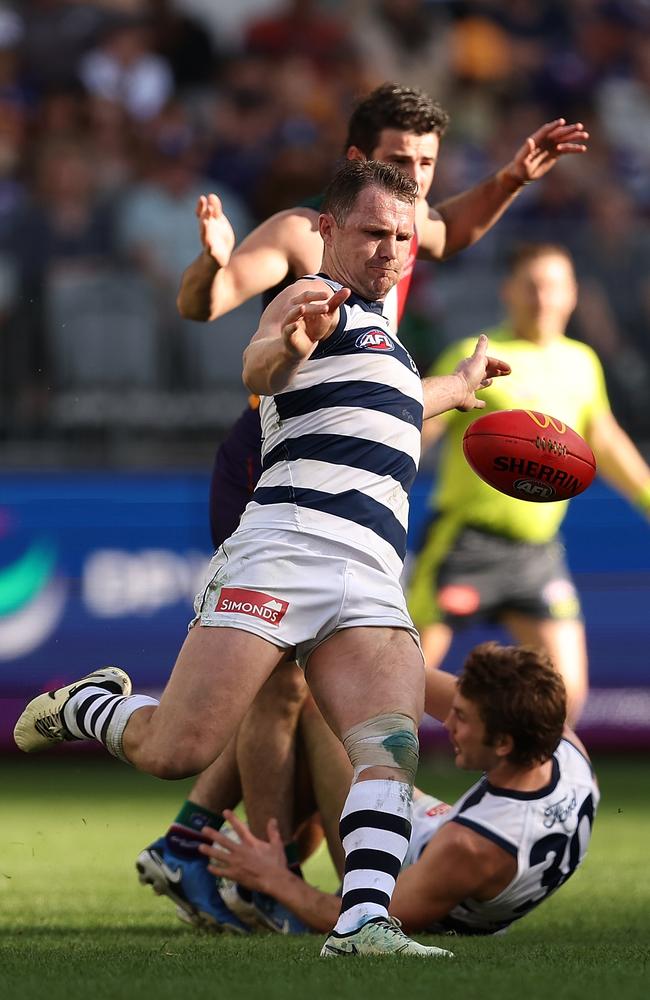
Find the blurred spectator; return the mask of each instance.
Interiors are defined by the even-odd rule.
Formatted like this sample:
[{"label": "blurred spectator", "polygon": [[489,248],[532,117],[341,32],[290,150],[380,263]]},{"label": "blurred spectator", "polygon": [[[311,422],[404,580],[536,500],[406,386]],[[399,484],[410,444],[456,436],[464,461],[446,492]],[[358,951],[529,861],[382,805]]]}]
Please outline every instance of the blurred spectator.
[{"label": "blurred spectator", "polygon": [[182,10],[170,0],[150,0],[149,8],[152,25],[155,31],[156,49],[165,59],[172,70],[176,88],[183,89],[206,84],[215,79],[218,59],[214,44],[209,34],[199,22]]},{"label": "blurred spectator", "polygon": [[[624,71],[616,75],[609,76],[598,85],[595,96],[596,109],[622,176],[629,188],[646,210],[650,209],[650,33],[646,32],[632,38]],[[650,7],[648,12],[650,28]]]},{"label": "blurred spectator", "polygon": [[481,4],[466,4],[455,26],[451,41],[452,65],[456,79],[462,82],[494,87],[508,79],[514,68],[513,43],[504,29],[489,16],[490,10],[483,10]]},{"label": "blurred spectator", "polygon": [[108,12],[106,8],[98,4],[78,2],[71,0],[29,0],[24,4],[26,32],[24,52],[26,69],[29,79],[40,89],[71,83],[76,77],[78,62],[83,53],[93,44],[102,25],[106,23]]},{"label": "blurred spectator", "polygon": [[24,96],[24,89],[22,81],[21,49],[24,38],[24,23],[18,14],[9,8],[0,6],[0,91],[5,99],[15,99],[22,100]]},{"label": "blurred spectator", "polygon": [[31,100],[28,87],[23,78],[21,63],[21,45],[24,35],[23,22],[12,10],[0,7],[0,253],[5,242],[8,220],[18,203],[23,189],[18,177],[26,146]]},{"label": "blurred spectator", "polygon": [[141,159],[146,148],[146,137],[142,135],[136,123],[131,120],[122,106],[104,98],[98,97],[86,100],[86,131],[95,156],[95,181],[98,193],[105,197],[117,199],[123,190],[131,181],[136,173]]},{"label": "blurred spectator", "polygon": [[249,21],[245,28],[244,49],[248,52],[276,60],[286,59],[297,55],[308,59],[324,77],[333,74],[340,64],[355,58],[353,43],[343,17],[337,17],[331,12],[325,12],[315,0],[286,0],[278,14]]},{"label": "blurred spectator", "polygon": [[[220,330],[218,351],[212,346],[213,332],[181,318],[177,313],[175,302],[180,274],[196,252],[197,228],[195,208],[199,195],[211,187],[199,170],[200,162],[194,140],[181,109],[173,105],[158,123],[154,147],[149,151],[149,163],[143,179],[128,190],[116,214],[120,245],[128,258],[146,278],[156,301],[163,359],[165,385],[169,387],[199,385],[217,380],[220,368],[232,377],[233,369],[223,365],[221,355],[228,352],[228,330]],[[241,239],[251,227],[251,220],[242,202],[225,187],[220,186],[219,193],[237,238]],[[236,340],[237,364],[241,368],[241,346]]]},{"label": "blurred spectator", "polygon": [[42,142],[47,136],[60,138],[68,136],[77,137],[85,132],[87,125],[87,101],[84,89],[79,81],[71,81],[65,83],[49,85],[41,90],[40,98],[32,116],[32,123],[35,134],[35,143]]},{"label": "blurred spectator", "polygon": [[638,434],[647,433],[650,390],[650,354],[649,350],[650,312],[650,279],[648,269],[650,258],[650,229],[639,220],[632,198],[623,188],[609,189],[606,197],[599,191],[593,194],[588,204],[588,217],[575,240],[577,265],[581,291],[576,321],[576,335],[595,348],[605,366],[610,393],[626,425]]},{"label": "blurred spectator", "polygon": [[152,51],[152,34],[147,22],[133,19],[117,19],[104,28],[100,43],[81,58],[79,69],[81,80],[90,94],[118,103],[136,120],[147,121],[159,113],[173,93],[173,77],[170,67],[164,58]]},{"label": "blurred spectator", "polygon": [[601,81],[624,70],[629,58],[629,50],[633,36],[634,10],[640,10],[645,0],[626,0],[620,3],[615,0],[574,0],[564,6],[565,32],[545,47],[547,54],[536,81],[537,96],[545,98],[548,106],[556,112],[560,105],[571,115],[578,118],[586,116],[593,107],[595,91]]},{"label": "blurred spectator", "polygon": [[274,153],[274,141],[281,123],[280,111],[273,89],[273,72],[266,60],[256,56],[244,56],[231,59],[225,68],[222,84],[213,111],[214,138],[206,166],[206,172],[218,189],[223,185],[235,192],[251,206],[258,186],[267,172]]},{"label": "blurred spectator", "polygon": [[34,179],[30,195],[13,216],[13,229],[8,238],[8,249],[15,263],[17,287],[17,302],[9,329],[9,369],[12,374],[15,417],[24,430],[39,426],[46,416],[46,385],[61,370],[56,361],[61,359],[52,338],[55,333],[51,325],[50,301],[62,282],[82,283],[100,271],[110,268],[115,254],[112,207],[100,199],[96,187],[92,155],[82,140],[49,140],[34,151]]},{"label": "blurred spectator", "polygon": [[363,8],[353,23],[354,40],[373,82],[369,89],[387,79],[398,81],[402,84],[423,89],[444,105],[447,101],[450,78],[450,34],[451,22],[446,5],[429,3],[424,0],[374,0],[363,4]]},{"label": "blurred spectator", "polygon": [[175,8],[182,9],[183,13],[199,21],[210,36],[217,47],[232,52],[240,52],[246,24],[253,18],[258,18],[274,13],[282,6],[283,0],[235,0],[215,2],[215,0],[171,0]]},{"label": "blurred spectator", "polygon": [[100,200],[95,179],[94,156],[83,139],[52,140],[36,149],[34,159],[34,185],[31,197],[16,225],[13,244],[19,263],[22,280],[30,291],[37,291],[47,275],[69,266],[86,269],[92,269],[111,260],[114,252],[112,205]]}]

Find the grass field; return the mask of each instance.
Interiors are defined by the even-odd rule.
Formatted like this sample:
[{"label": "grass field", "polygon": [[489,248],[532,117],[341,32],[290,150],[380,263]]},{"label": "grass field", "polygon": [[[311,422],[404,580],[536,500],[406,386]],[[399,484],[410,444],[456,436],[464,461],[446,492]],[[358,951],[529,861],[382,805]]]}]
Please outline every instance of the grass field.
[{"label": "grass field", "polygon": [[[199,936],[176,920],[171,905],[138,885],[132,864],[139,850],[165,830],[188,784],[169,784],[137,774],[111,760],[68,754],[46,757],[0,759],[0,996],[5,1000],[89,1000],[205,998],[344,998],[488,998],[624,1000],[650,996],[650,880],[647,863],[650,810],[648,762],[633,757],[596,761],[603,795],[588,859],[576,876],[552,898],[502,938],[454,940],[455,962],[378,959],[347,962],[318,960],[321,938]],[[454,772],[446,762],[422,768],[419,785],[451,800],[467,785],[467,776]],[[308,876],[324,888],[333,886],[333,873],[323,854],[310,861]]]}]

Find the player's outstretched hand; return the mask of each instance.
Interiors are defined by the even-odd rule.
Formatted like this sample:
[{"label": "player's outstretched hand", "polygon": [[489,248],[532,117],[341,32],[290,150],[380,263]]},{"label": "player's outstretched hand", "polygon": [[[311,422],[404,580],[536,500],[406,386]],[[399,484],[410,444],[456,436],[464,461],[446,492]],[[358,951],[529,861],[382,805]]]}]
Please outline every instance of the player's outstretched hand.
[{"label": "player's outstretched hand", "polygon": [[235,234],[227,217],[224,213],[220,199],[215,193],[199,196],[196,208],[196,215],[199,221],[199,234],[202,245],[209,256],[221,267],[225,267],[229,262],[235,243]]},{"label": "player's outstretched hand", "polygon": [[478,399],[475,394],[478,390],[489,387],[492,383],[493,378],[510,374],[511,370],[510,365],[499,359],[487,355],[488,339],[485,334],[480,334],[474,351],[471,356],[462,360],[455,369],[455,374],[460,376],[464,381],[466,390],[463,400],[456,406],[458,410],[465,411],[485,407],[485,401]]},{"label": "player's outstretched hand", "polygon": [[276,820],[271,819],[268,824],[268,843],[254,836],[246,824],[241,822],[230,810],[224,810],[223,814],[238,837],[239,842],[208,826],[203,828],[202,834],[212,840],[213,844],[200,844],[199,851],[210,859],[209,868],[214,875],[227,878],[239,883],[250,889],[272,894],[274,874],[286,874],[287,864],[283,843]]},{"label": "player's outstretched hand", "polygon": [[327,336],[334,327],[338,319],[337,313],[340,305],[345,302],[351,293],[350,288],[344,288],[336,292],[312,289],[301,292],[291,300],[291,307],[284,317],[282,328],[282,336],[287,350],[297,358],[306,358],[311,354],[315,343]]},{"label": "player's outstretched hand", "polygon": [[582,123],[567,124],[564,118],[560,118],[541,126],[537,131],[527,138],[515,155],[510,165],[510,171],[522,183],[528,183],[541,178],[554,166],[560,157],[569,154],[581,154],[586,152],[589,135]]}]

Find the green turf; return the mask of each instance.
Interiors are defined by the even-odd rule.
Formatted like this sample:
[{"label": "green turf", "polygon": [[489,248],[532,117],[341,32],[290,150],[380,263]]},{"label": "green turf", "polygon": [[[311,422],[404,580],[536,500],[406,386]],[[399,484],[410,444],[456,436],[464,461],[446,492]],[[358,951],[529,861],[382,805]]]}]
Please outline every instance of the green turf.
[{"label": "green turf", "polygon": [[[569,884],[503,938],[453,940],[456,961],[442,963],[387,959],[320,962],[320,937],[286,939],[273,936],[246,939],[198,935],[177,922],[170,904],[137,885],[132,861],[140,849],[165,830],[188,784],[170,784],[144,777],[116,763],[88,756],[52,756],[0,760],[0,997],[4,1000],[112,1000],[153,997],[157,1000],[306,997],[310,999],[383,997],[518,1000],[642,998],[650,994],[650,885],[647,862],[647,834],[650,818],[647,763],[625,758],[598,762],[603,796],[588,861]],[[445,764],[423,768],[419,784],[445,798],[454,798],[469,780]],[[325,889],[333,885],[333,874],[323,855],[312,861],[308,875]]]}]

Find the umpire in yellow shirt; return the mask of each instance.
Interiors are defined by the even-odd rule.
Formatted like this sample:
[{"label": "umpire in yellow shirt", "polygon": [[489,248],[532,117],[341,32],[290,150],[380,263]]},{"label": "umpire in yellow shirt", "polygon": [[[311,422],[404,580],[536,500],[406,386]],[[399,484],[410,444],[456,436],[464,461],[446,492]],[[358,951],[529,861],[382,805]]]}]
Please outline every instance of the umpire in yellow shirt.
[{"label": "umpire in yellow shirt", "polygon": [[[425,423],[425,445],[444,435],[433,502],[434,512],[423,547],[418,554],[408,588],[409,610],[420,632],[427,667],[439,667],[449,647],[455,630],[482,620],[504,625],[518,643],[546,647],[567,686],[569,723],[577,722],[588,691],[586,643],[579,601],[557,532],[567,511],[567,501],[537,504],[511,498],[488,486],[473,473],[463,457],[462,438],[467,426],[479,414],[452,411]],[[481,415],[494,410],[522,408],[544,412],[564,421],[587,440],[595,455],[600,475],[650,517],[650,469],[611,411],[601,364],[591,347],[566,337],[565,329],[577,302],[577,286],[572,260],[566,248],[552,244],[525,244],[514,252],[502,292],[508,318],[502,327],[488,332],[492,347],[512,368],[512,375],[492,387]],[[473,339],[453,343],[438,360],[432,373],[446,372],[471,351]]]}]

